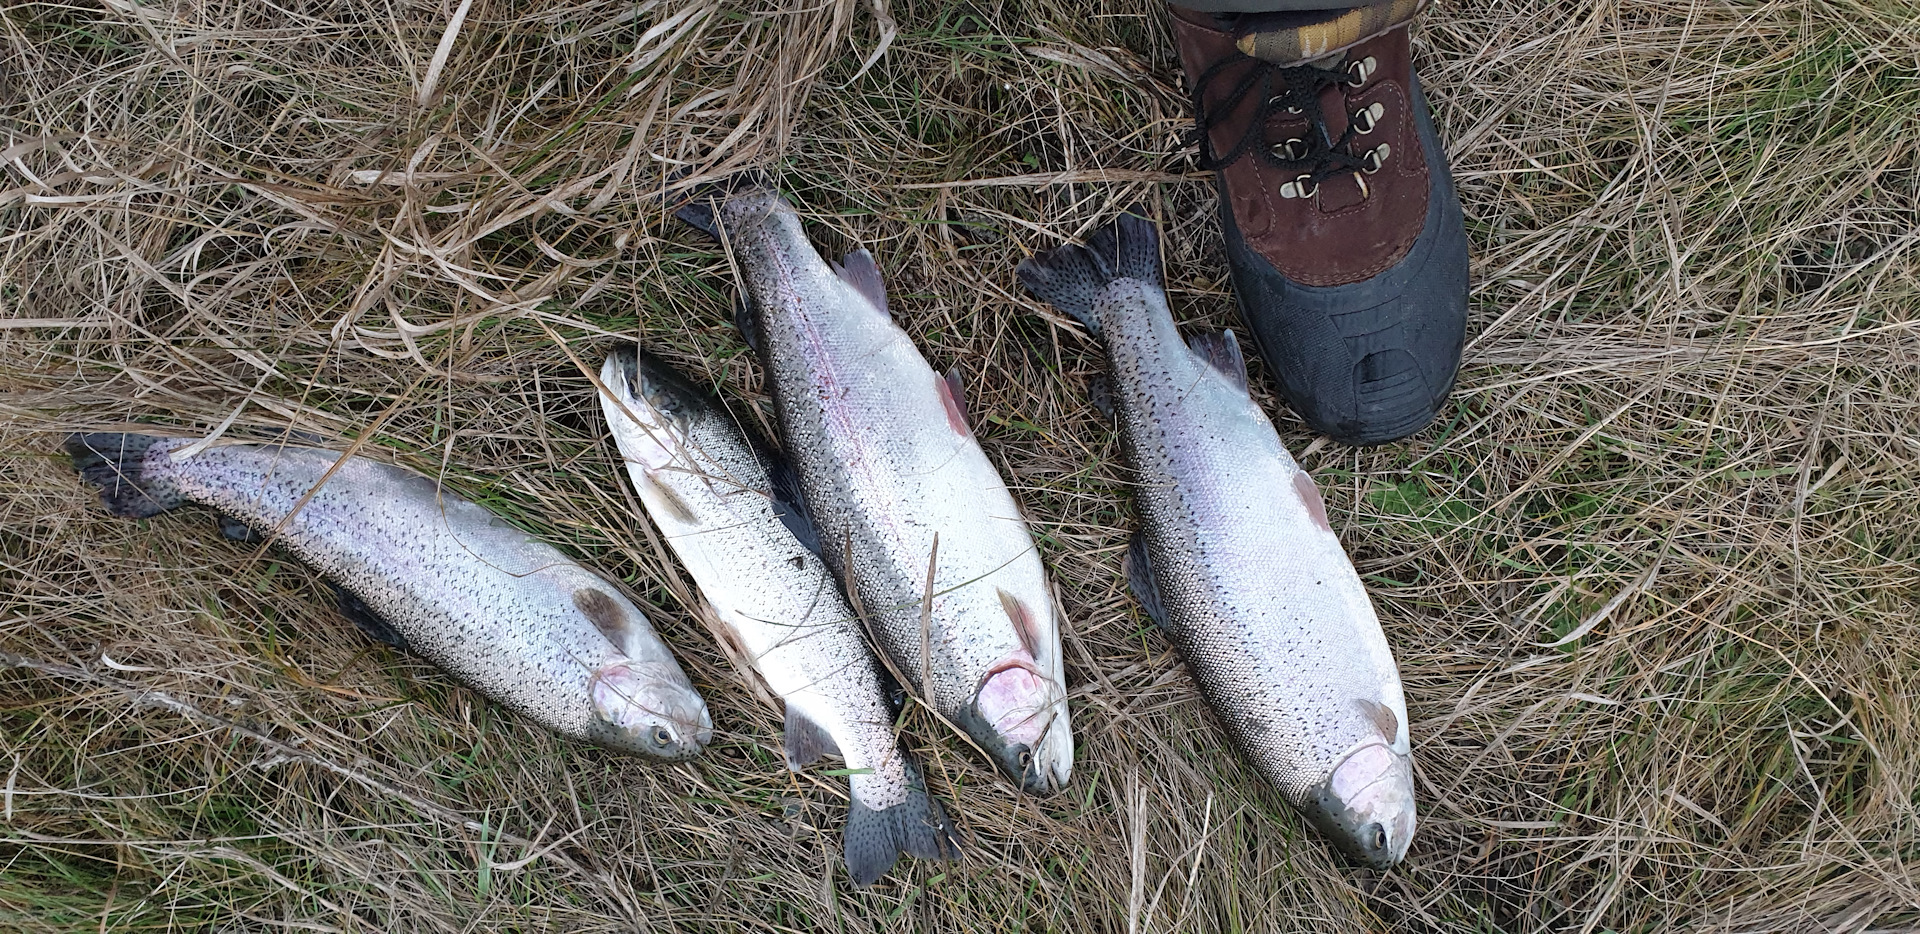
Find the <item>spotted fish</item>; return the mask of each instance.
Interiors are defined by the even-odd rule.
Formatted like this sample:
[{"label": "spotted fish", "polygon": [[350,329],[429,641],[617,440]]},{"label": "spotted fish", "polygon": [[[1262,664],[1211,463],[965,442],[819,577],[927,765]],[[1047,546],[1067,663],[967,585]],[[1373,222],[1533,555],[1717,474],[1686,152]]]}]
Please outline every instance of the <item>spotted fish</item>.
[{"label": "spotted fish", "polygon": [[1316,486],[1283,447],[1271,422],[1249,395],[1244,362],[1231,331],[1181,340],[1163,291],[1157,233],[1148,220],[1125,214],[1082,246],[1068,245],[1026,260],[1016,274],[1029,291],[1085,324],[1103,345],[1109,370],[1112,407],[1139,481],[1136,497],[1142,526],[1128,553],[1127,572],[1136,595],[1181,651],[1204,694],[1244,756],[1341,849],[1370,865],[1386,868],[1403,858],[1415,829],[1415,814],[1407,717],[1399,674],[1368,594],[1328,521]]},{"label": "spotted fish", "polygon": [[843,855],[853,881],[868,886],[887,872],[901,853],[926,858],[955,858],[958,836],[939,803],[928,795],[918,768],[894,736],[892,710],[877,661],[827,566],[807,544],[809,527],[781,468],[762,441],[743,430],[714,396],[692,385],[655,357],[624,350],[608,358],[601,372],[602,408],[643,506],[697,584],[720,626],[717,634],[785,706],[785,759],[794,771],[826,753],[841,756],[850,772],[850,806]]},{"label": "spotted fish", "polygon": [[257,542],[263,532],[335,583],[344,613],[371,636],[415,652],[476,689],[553,731],[642,757],[670,761],[694,757],[712,737],[707,707],[640,610],[607,581],[479,506],[446,492],[430,479],[390,465],[315,448],[268,444],[219,444],[191,454],[192,441],[131,434],[77,434],[65,442],[77,471],[101,491],[102,502],[112,514],[141,519],[192,501],[219,510],[224,535]]},{"label": "spotted fish", "polygon": [[765,365],[783,439],[819,528],[823,554],[869,621],[877,644],[919,697],[968,736],[1029,793],[1050,793],[1069,781],[1073,752],[1056,607],[1036,545],[1010,492],[970,431],[956,378],[937,375],[890,315],[878,269],[871,254],[859,249],[831,267],[809,244],[797,214],[777,193],[759,183],[735,183],[729,190],[689,202],[677,215],[723,240],[739,263],[748,292],[741,324]]}]

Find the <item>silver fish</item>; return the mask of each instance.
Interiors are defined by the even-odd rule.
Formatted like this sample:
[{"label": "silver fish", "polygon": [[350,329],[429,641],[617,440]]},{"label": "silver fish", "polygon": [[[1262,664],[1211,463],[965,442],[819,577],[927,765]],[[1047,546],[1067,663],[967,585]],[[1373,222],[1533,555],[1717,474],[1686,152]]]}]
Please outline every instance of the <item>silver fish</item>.
[{"label": "silver fish", "polygon": [[368,459],[315,448],[267,444],[222,444],[191,453],[192,441],[131,434],[79,434],[65,442],[77,471],[101,490],[102,503],[114,515],[141,519],[192,501],[220,511],[224,535],[257,542],[263,532],[331,580],[340,591],[342,612],[372,636],[415,652],[486,695],[556,732],[648,758],[672,761],[694,757],[712,737],[707,707],[642,612],[607,581],[477,505],[450,494],[426,477]]},{"label": "silver fish", "polygon": [[1082,246],[1067,245],[1021,263],[1017,276],[1031,292],[1084,323],[1105,347],[1115,414],[1136,472],[1142,528],[1128,553],[1128,576],[1136,595],[1182,651],[1203,693],[1246,758],[1341,849],[1381,869],[1403,859],[1415,828],[1410,746],[1401,680],[1369,596],[1329,522],[1316,486],[1283,447],[1272,424],[1249,395],[1244,363],[1231,332],[1181,340],[1163,291],[1157,233],[1149,220],[1125,214]]},{"label": "silver fish", "polygon": [[721,627],[717,633],[784,704],[786,764],[795,771],[824,754],[840,755],[850,771],[850,806],[843,851],[850,877],[862,887],[880,879],[902,853],[925,858],[957,857],[957,834],[937,801],[928,796],[918,767],[894,737],[892,713],[875,657],[825,562],[802,541],[810,532],[790,485],[774,483],[782,465],[772,460],[765,445],[743,431],[715,397],[691,384],[652,356],[621,351],[608,359],[600,372],[603,410],[644,508],[700,589]]},{"label": "silver fish", "polygon": [[748,182],[711,201],[697,199],[677,213],[722,240],[740,264],[750,294],[741,323],[764,362],[785,445],[819,528],[823,554],[869,621],[877,644],[922,700],[963,731],[1029,793],[1047,793],[1064,786],[1071,774],[1073,749],[1055,604],[1035,543],[1008,489],[979,446],[966,421],[956,379],[939,377],[889,315],[878,269],[870,253],[858,249],[832,268],[813,250],[793,209],[771,189]]}]

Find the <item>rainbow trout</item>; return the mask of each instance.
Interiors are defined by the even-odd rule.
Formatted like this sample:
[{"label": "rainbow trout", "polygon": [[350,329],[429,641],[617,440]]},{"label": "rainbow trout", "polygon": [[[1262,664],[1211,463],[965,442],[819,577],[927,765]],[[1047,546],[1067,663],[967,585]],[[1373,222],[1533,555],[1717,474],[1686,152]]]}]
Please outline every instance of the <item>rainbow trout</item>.
[{"label": "rainbow trout", "polygon": [[65,442],[77,471],[100,490],[103,504],[114,515],[141,519],[192,501],[219,510],[223,535],[256,542],[264,532],[336,584],[343,614],[371,636],[420,655],[490,697],[555,732],[654,760],[681,760],[697,755],[712,736],[707,707],[642,612],[607,581],[479,506],[446,492],[427,477],[362,457],[350,457],[321,482],[342,456],[329,450],[273,444],[220,444],[183,458],[175,455],[193,442],[131,434],[78,434]]},{"label": "rainbow trout", "polygon": [[1055,603],[1036,546],[1016,503],[969,429],[955,379],[938,376],[891,317],[873,256],[859,249],[832,267],[812,248],[793,209],[771,189],[748,181],[718,195],[698,196],[677,215],[722,240],[740,265],[748,291],[741,323],[766,370],[787,455],[796,469],[807,505],[818,523],[822,553],[864,615],[880,650],[930,708],[961,729],[1027,792],[1049,794],[1069,781],[1073,750]]},{"label": "rainbow trout", "polygon": [[1398,670],[1364,586],[1327,520],[1318,489],[1282,445],[1272,424],[1248,393],[1245,365],[1231,332],[1181,340],[1162,289],[1157,232],[1148,220],[1125,214],[1082,246],[1066,245],[1021,263],[1017,276],[1029,291],[1085,324],[1105,348],[1115,415],[1136,472],[1141,526],[1126,559],[1129,582],[1146,609],[1182,652],[1207,700],[1244,756],[1342,850],[1382,869],[1403,858],[1415,829],[1415,813],[1407,719]]},{"label": "rainbow trout", "polygon": [[855,884],[870,885],[890,869],[899,854],[946,859],[958,856],[957,835],[938,802],[929,796],[915,763],[894,737],[892,711],[876,659],[827,566],[803,541],[809,530],[783,469],[760,440],[742,429],[714,396],[692,385],[656,358],[624,349],[608,359],[601,371],[602,407],[642,505],[702,592],[720,626],[716,633],[785,706],[785,760],[794,772],[825,754],[840,755],[850,771],[850,810],[844,834],[844,859]]}]

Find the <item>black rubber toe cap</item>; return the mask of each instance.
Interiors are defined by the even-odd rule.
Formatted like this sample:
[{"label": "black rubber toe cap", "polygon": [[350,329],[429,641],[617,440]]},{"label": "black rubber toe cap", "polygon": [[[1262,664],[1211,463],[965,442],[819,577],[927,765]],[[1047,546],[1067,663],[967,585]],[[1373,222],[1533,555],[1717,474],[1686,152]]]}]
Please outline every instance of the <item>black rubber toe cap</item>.
[{"label": "black rubber toe cap", "polygon": [[1292,282],[1243,241],[1223,191],[1221,212],[1230,268],[1241,312],[1293,408],[1316,430],[1349,445],[1374,445],[1404,438],[1429,425],[1452,389],[1464,341],[1468,287],[1468,252],[1460,204],[1426,105],[1415,87],[1415,119],[1430,170],[1431,188],[1423,229],[1402,261],[1368,280],[1340,286],[1316,287]]}]

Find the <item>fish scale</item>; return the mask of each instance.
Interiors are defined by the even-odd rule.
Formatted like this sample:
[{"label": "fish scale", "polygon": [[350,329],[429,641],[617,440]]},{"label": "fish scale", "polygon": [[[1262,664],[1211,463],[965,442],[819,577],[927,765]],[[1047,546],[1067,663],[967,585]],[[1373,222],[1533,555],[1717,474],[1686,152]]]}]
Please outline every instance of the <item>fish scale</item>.
[{"label": "fish scale", "polygon": [[1141,531],[1128,553],[1131,585],[1185,658],[1203,694],[1246,759],[1346,851],[1376,866],[1401,859],[1413,831],[1411,764],[1404,699],[1397,668],[1364,586],[1327,521],[1318,492],[1281,443],[1271,423],[1248,393],[1243,359],[1230,332],[1182,341],[1162,291],[1157,236],[1150,222],[1127,215],[1080,246],[1067,245],[1023,263],[1018,274],[1027,288],[1089,326],[1104,348],[1111,382],[1110,397],[1126,453],[1136,472]]},{"label": "fish scale", "polygon": [[832,268],[812,248],[793,209],[770,189],[750,183],[698,199],[678,215],[724,240],[739,263],[749,292],[748,335],[765,365],[786,450],[818,525],[823,555],[856,596],[879,648],[933,709],[963,730],[1029,792],[1042,793],[1064,786],[1071,772],[1072,748],[1056,607],[1039,554],[1013,497],[967,427],[962,404],[887,312],[885,294],[871,256],[858,250]]},{"label": "fish scale", "polygon": [[479,506],[449,493],[427,478],[391,465],[320,449],[281,445],[221,444],[178,458],[193,441],[128,435],[82,435],[68,441],[77,467],[103,490],[103,500],[118,514],[140,517],[190,501],[217,509],[293,553],[359,601],[342,608],[378,616],[360,623],[386,634],[463,681],[550,729],[618,749],[671,760],[696,755],[712,731],[706,707],[643,614],[612,584]]}]

